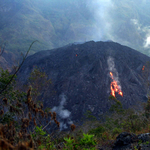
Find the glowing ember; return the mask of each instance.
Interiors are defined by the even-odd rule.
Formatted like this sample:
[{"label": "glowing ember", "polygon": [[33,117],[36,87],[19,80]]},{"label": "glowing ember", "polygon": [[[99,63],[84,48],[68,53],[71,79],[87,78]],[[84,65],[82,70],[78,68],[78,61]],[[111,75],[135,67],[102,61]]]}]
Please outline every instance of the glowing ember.
[{"label": "glowing ember", "polygon": [[116,82],[113,76],[113,74],[114,73],[110,72],[110,77],[111,77],[113,81],[111,83],[110,87],[111,91],[111,95],[115,97],[115,92],[116,92],[123,97],[123,92],[121,90],[119,85],[118,87],[117,80]]},{"label": "glowing ember", "polygon": [[145,70],[145,66],[143,66],[142,70],[144,71]]}]

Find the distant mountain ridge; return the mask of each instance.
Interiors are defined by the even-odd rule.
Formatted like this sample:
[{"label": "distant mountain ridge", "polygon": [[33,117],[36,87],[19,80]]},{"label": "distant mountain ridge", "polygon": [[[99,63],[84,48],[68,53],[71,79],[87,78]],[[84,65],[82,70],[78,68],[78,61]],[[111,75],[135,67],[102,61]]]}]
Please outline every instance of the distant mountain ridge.
[{"label": "distant mountain ridge", "polygon": [[[143,67],[150,59],[149,57],[143,54],[128,47],[119,44],[114,42],[97,42],[92,41],[81,44],[74,44],[52,50],[42,51],[28,57],[22,67],[18,75],[18,79],[22,84],[26,84],[27,78],[36,65],[42,71],[44,71],[52,81],[53,85],[53,88],[48,88],[46,94],[43,93],[44,107],[49,107],[56,111],[59,114],[64,114],[59,112],[61,108],[68,111],[69,115],[65,119],[68,124],[70,120],[77,122],[84,118],[84,114],[88,111],[91,111],[93,115],[97,117],[108,111],[113,101],[108,98],[111,92],[110,87],[112,80],[109,74],[111,70],[117,78],[119,82],[123,93],[123,97],[117,94],[116,93],[116,98],[121,101],[125,108],[136,106],[140,109],[142,103],[147,101],[147,89],[145,88],[145,84],[146,80],[143,75],[142,70]],[[53,95],[50,94],[51,89],[57,93]],[[62,119],[60,115],[59,118],[60,120],[64,120],[64,118]],[[64,106],[60,107],[61,103]],[[111,59],[111,61],[107,60]]]},{"label": "distant mountain ridge", "polygon": [[[105,40],[110,39],[137,49],[149,55],[149,48],[144,50],[144,43],[146,39],[149,35],[149,30],[150,10],[149,12],[150,3],[148,0],[144,1],[135,1],[125,0],[121,1],[115,0],[110,1],[112,5],[110,10],[106,13],[110,16],[105,19],[105,12],[103,12],[103,6],[99,11],[93,8],[95,5],[86,0],[80,1],[79,0],[71,1],[65,0],[61,2],[42,0],[44,1],[36,0],[32,1],[28,0],[10,0],[4,1],[0,0],[0,14],[1,18],[0,25],[0,43],[4,41],[8,42],[6,49],[13,52],[26,52],[29,46],[35,39],[41,42],[34,45],[31,50],[32,54],[43,49],[50,49],[60,47],[65,45],[69,43],[78,42],[83,42],[91,40]],[[108,31],[104,28],[108,26],[108,22],[111,25]],[[90,3],[93,7],[90,9]],[[94,15],[99,12],[99,15]],[[101,20],[98,22],[96,21]]]},{"label": "distant mountain ridge", "polygon": [[15,54],[11,53],[13,52],[4,51],[0,57],[0,68],[4,69],[5,71],[6,69],[10,72],[11,72],[14,66],[19,65],[17,64],[18,62],[17,63],[18,59]]}]

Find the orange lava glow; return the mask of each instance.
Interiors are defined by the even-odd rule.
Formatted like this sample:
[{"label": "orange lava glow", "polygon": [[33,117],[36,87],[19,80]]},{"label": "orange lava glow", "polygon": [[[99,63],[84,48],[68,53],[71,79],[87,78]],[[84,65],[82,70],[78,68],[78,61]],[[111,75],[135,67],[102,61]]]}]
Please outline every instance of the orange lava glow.
[{"label": "orange lava glow", "polygon": [[123,93],[117,83],[117,80],[116,82],[113,76],[113,74],[114,73],[110,72],[110,76],[112,79],[113,80],[110,85],[111,93],[111,95],[115,97],[116,96],[115,93],[117,93],[123,97]]},{"label": "orange lava glow", "polygon": [[145,66],[143,66],[142,70],[144,71],[145,70]]}]

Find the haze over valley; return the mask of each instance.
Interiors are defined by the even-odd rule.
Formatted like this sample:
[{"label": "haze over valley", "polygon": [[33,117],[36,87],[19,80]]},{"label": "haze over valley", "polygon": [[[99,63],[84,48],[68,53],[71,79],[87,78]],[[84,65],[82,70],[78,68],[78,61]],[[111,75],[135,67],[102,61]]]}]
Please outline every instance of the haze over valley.
[{"label": "haze over valley", "polygon": [[97,41],[104,41],[111,40],[138,50],[145,54],[149,55],[150,37],[150,28],[149,24],[150,20],[150,9],[149,11],[150,3],[148,0],[93,0],[95,1],[85,0],[80,1],[78,0],[65,0],[61,1],[55,0],[8,0],[6,1],[0,0],[0,44],[6,43],[6,50],[13,52],[25,53],[30,45],[34,40],[38,40],[40,42],[35,44],[34,45],[31,50],[31,54],[32,54],[38,51],[60,47],[66,45],[70,43],[79,42],[84,42],[92,40]]}]

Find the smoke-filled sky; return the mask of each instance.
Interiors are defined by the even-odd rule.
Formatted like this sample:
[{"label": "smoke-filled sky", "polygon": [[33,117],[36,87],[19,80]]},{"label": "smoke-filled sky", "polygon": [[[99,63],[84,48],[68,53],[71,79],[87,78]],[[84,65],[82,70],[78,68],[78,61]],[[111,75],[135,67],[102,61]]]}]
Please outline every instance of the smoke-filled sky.
[{"label": "smoke-filled sky", "polygon": [[[1,17],[0,28],[0,41],[8,41],[8,49],[24,49],[27,44],[34,40],[38,40],[44,45],[40,45],[35,48],[37,51],[43,49],[51,49],[51,48],[63,46],[70,43],[77,42],[83,42],[91,40],[100,41],[100,40],[104,41],[111,40],[131,47],[141,51],[149,55],[150,41],[150,1],[146,0],[81,0],[31,0],[10,0],[6,1],[0,1],[0,13]],[[20,45],[20,47],[16,46]]]},{"label": "smoke-filled sky", "polygon": [[91,33],[94,33],[91,38],[91,39],[96,40],[100,40],[106,37],[110,39],[112,39],[111,35],[112,25],[112,21],[110,13],[110,11],[113,7],[113,4],[111,0],[94,0],[96,1],[91,1],[87,3],[87,7],[93,15],[92,15],[94,18],[95,24],[97,28]]},{"label": "smoke-filled sky", "polygon": [[[77,17],[73,15],[77,15],[79,18],[75,21],[77,21],[78,26],[83,26],[83,25],[82,21],[85,23],[88,19],[92,21],[86,22],[88,23],[86,24],[91,23],[91,25],[86,25],[90,28],[83,27],[82,30],[85,34],[82,36],[78,38],[76,37],[74,42],[92,40],[98,41],[101,40],[111,40],[132,46],[133,44],[137,44],[139,39],[139,37],[132,45],[132,39],[135,40],[135,38],[138,34],[142,34],[141,41],[141,47],[149,47],[150,43],[150,33],[148,25],[143,25],[145,24],[144,20],[148,18],[143,19],[143,23],[142,21],[142,17],[144,17],[144,13],[141,11],[145,11],[146,14],[148,10],[147,7],[150,3],[146,0],[120,0],[122,1],[116,0],[81,0],[83,1],[76,0],[72,1],[68,0],[60,1],[61,0],[56,0],[54,1],[49,1],[49,5],[50,4],[54,6],[56,8],[67,10],[68,7],[72,8],[72,11],[78,13],[80,13],[80,15],[76,14],[74,13],[74,14],[68,11],[66,15],[67,18],[72,18]],[[46,1],[48,2],[48,1],[49,0],[44,0],[46,5]],[[80,17],[81,14],[85,18]],[[78,33],[78,30],[74,31],[76,33]],[[78,9],[77,12],[73,9]],[[129,37],[125,37],[127,36],[131,36],[131,38]],[[86,20],[79,20],[81,19],[85,19]],[[131,21],[135,20],[135,22]],[[134,34],[132,32],[136,32]],[[133,37],[132,34],[135,35]],[[139,23],[142,22],[141,24]],[[130,28],[132,29],[127,29]]]},{"label": "smoke-filled sky", "polygon": [[[55,0],[55,6],[63,9],[67,9],[65,6],[67,5],[69,8],[69,4],[72,9],[75,9],[71,11],[78,11],[76,12],[80,14],[80,15],[76,14],[74,14],[71,16],[72,20],[76,15],[80,18],[77,19],[77,22],[79,26],[82,25],[80,26],[84,25],[79,23],[84,22],[86,25],[86,20],[87,22],[87,26],[90,28],[82,28],[83,31],[81,31],[86,33],[84,38],[80,39],[80,38],[75,39],[80,41],[95,40],[97,41],[105,39],[107,40],[113,38],[111,34],[112,30],[112,25],[111,10],[112,10],[114,6],[112,1],[110,0],[93,0],[95,1],[87,0],[80,1],[78,0],[74,0],[73,3],[69,3],[69,1],[67,0],[64,1],[64,5],[61,7],[58,1],[59,0]],[[70,17],[70,16],[71,12],[68,12],[67,16],[65,17]],[[88,22],[89,20],[93,21],[88,24]],[[81,16],[82,14],[83,18],[81,18]],[[91,25],[89,24],[91,23]],[[76,32],[78,32],[77,30]],[[87,34],[87,38],[86,36]],[[76,40],[75,42],[77,42]],[[78,10],[75,10],[76,9]],[[84,20],[81,20],[82,19]]]},{"label": "smoke-filled sky", "polygon": [[[78,41],[82,41],[93,40],[97,41],[102,40],[112,40],[133,47],[137,47],[140,45],[141,48],[148,48],[150,45],[150,28],[148,22],[149,17],[146,16],[150,13],[148,7],[150,4],[147,0],[120,0],[122,1],[116,0],[92,0],[94,1],[86,0],[81,1],[77,0],[74,0],[74,3],[72,3],[67,0],[65,0],[62,9],[66,9],[65,6],[73,5],[75,6],[74,9],[78,8],[78,12],[85,16],[89,15],[89,20],[91,20],[91,29],[88,24],[88,28],[82,28],[82,32],[86,32],[86,34],[80,38],[81,37],[75,39]],[[61,10],[61,7],[58,0],[55,0],[55,5],[57,8],[57,3]],[[80,24],[80,16],[77,21],[78,24]],[[70,12],[68,12],[68,17],[70,14]],[[72,18],[74,17],[73,15]]]}]

